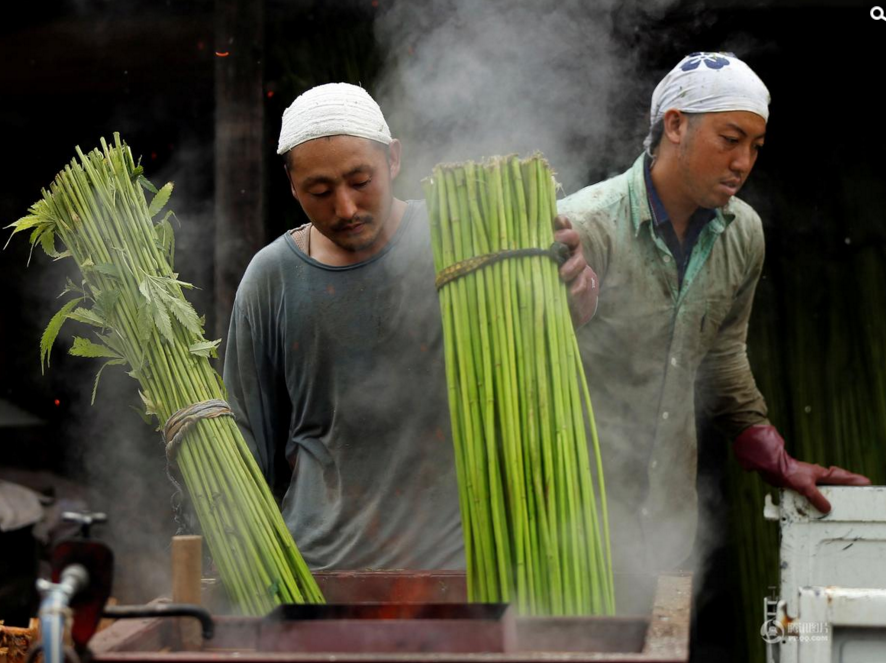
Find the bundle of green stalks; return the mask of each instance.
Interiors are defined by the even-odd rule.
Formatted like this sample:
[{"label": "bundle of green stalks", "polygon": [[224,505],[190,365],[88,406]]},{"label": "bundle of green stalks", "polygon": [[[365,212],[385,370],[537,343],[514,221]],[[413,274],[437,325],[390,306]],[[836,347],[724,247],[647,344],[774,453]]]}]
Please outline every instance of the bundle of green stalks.
[{"label": "bundle of green stalks", "polygon": [[[73,258],[82,273],[81,285],[69,281],[65,293],[75,294],[50,321],[41,341],[41,363],[49,364],[49,353],[62,324],[69,318],[92,328],[95,340],[75,336],[70,355],[106,359],[96,378],[93,400],[102,369],[122,364],[139,383],[146,417],[155,416],[161,427],[181,408],[225,397],[224,384],[209,362],[219,342],[205,340],[201,320],[181,291],[192,286],[179,280],[173,270],[174,238],[169,212],[158,218],[173,191],[171,182],[158,190],[145,179],[128,146],[116,134],[113,146],[101,141],[102,149],[85,154],[78,148],[78,158],[67,165],[25,217],[12,224],[13,234],[30,229],[32,250],[38,243],[51,258]],[[262,474],[231,416],[198,419],[184,434],[181,443],[169,450],[183,477],[211,553],[233,606],[243,614],[264,615],[280,602],[323,602],[322,595],[295,545]],[[57,239],[64,245],[61,253],[56,246]],[[149,203],[145,191],[153,194]]]},{"label": "bundle of green stalks", "polygon": [[610,614],[615,610],[602,465],[591,405],[567,302],[567,293],[551,255],[503,256],[471,272],[464,260],[511,250],[547,249],[553,245],[553,220],[556,214],[555,181],[546,160],[538,156],[522,161],[515,157],[494,158],[484,163],[437,166],[424,184],[429,210],[436,271],[458,276],[444,285],[437,276],[444,331],[446,368],[467,563],[469,601],[514,603],[523,614],[555,615]]}]

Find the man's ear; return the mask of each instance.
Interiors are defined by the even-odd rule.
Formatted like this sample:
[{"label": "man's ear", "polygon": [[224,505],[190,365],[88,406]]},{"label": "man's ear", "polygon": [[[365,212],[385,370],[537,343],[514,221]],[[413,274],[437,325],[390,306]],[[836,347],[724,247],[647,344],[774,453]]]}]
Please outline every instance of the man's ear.
[{"label": "man's ear", "polygon": [[[295,188],[289,168],[288,161],[283,164],[284,171],[286,175],[287,179],[289,183],[291,192],[296,201],[298,201],[298,195]],[[286,158],[288,159],[288,155]]]},{"label": "man's ear", "polygon": [[663,115],[663,133],[670,143],[677,145],[684,141],[689,128],[689,117],[680,111],[675,109],[670,109]]},{"label": "man's ear", "polygon": [[401,144],[398,139],[393,139],[389,146],[389,164],[391,179],[395,179],[398,175],[400,171]]}]

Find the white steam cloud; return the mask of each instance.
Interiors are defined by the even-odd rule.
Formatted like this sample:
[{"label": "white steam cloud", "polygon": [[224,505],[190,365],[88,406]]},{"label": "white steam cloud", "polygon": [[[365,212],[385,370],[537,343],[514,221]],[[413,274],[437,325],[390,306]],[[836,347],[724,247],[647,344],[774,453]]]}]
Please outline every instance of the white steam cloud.
[{"label": "white steam cloud", "polygon": [[[403,197],[423,197],[419,183],[437,163],[481,158],[498,154],[543,152],[553,166],[566,194],[626,169],[642,149],[642,140],[648,130],[648,107],[653,88],[665,71],[655,71],[626,45],[625,33],[640,29],[673,4],[668,0],[638,5],[607,0],[592,2],[577,0],[434,0],[425,2],[396,2],[384,10],[376,23],[376,35],[383,51],[385,66],[374,91],[394,135],[403,142],[403,164],[397,193]],[[717,545],[723,533],[711,525],[710,513],[701,513],[698,546],[691,562],[700,582],[709,551]],[[636,594],[646,603],[651,587],[638,585],[617,593]],[[673,33],[659,35],[681,45],[685,38],[675,25]],[[616,471],[607,484],[636,480]],[[710,490],[703,486],[701,500],[710,499]],[[618,574],[622,582],[631,583],[631,574]],[[685,44],[686,53],[699,48],[694,44]],[[641,600],[627,608],[636,610]]]},{"label": "white steam cloud", "polygon": [[[385,56],[385,69],[376,88],[378,100],[394,133],[404,143],[404,167],[399,186],[409,196],[421,195],[417,184],[438,162],[477,159],[498,154],[544,152],[568,193],[586,183],[588,171],[625,163],[640,150],[639,139],[645,132],[644,116],[653,84],[637,71],[635,55],[625,50],[614,36],[617,23],[623,23],[629,13],[613,0],[592,3],[575,0],[491,0],[479,3],[466,0],[437,0],[433,2],[395,3],[377,21],[376,32]],[[617,121],[626,104],[632,106],[633,126],[626,136]]]}]

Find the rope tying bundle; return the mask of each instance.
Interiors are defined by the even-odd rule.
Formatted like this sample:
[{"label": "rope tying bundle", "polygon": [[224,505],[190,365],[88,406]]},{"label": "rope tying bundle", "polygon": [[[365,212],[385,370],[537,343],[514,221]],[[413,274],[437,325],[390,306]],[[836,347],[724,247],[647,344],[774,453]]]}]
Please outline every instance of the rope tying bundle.
[{"label": "rope tying bundle", "polygon": [[440,271],[437,275],[435,281],[436,288],[440,290],[446,285],[455,280],[481,269],[506,259],[541,256],[545,256],[555,261],[561,267],[568,259],[570,251],[569,247],[561,242],[554,242],[548,249],[538,248],[530,248],[507,250],[473,257],[454,263]]},{"label": "rope tying bundle", "polygon": [[163,437],[167,461],[167,476],[177,491],[170,497],[175,521],[177,525],[176,535],[187,534],[190,530],[186,521],[183,508],[184,492],[182,487],[173,474],[173,463],[176,452],[182,441],[186,432],[196,423],[201,420],[226,416],[234,416],[229,404],[225,401],[220,399],[213,399],[190,405],[179,410],[169,417],[163,428]]},{"label": "rope tying bundle", "polygon": [[234,416],[229,404],[225,401],[220,399],[213,399],[190,405],[179,410],[169,417],[164,427],[163,432],[167,459],[171,462],[174,458],[176,450],[188,429],[201,419],[207,419],[225,416]]}]

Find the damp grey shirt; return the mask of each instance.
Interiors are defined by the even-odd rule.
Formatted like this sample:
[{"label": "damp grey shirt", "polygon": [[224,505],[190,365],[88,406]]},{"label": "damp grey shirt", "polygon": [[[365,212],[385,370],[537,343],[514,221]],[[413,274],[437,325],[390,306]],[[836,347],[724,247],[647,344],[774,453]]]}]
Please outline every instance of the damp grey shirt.
[{"label": "damp grey shirt", "polygon": [[440,317],[426,209],[422,202],[410,201],[399,228],[386,247],[367,261],[347,267],[324,266],[301,251],[288,232],[260,251],[251,262],[238,289],[233,310],[224,367],[224,379],[239,426],[267,478],[272,478],[275,447],[285,444],[285,456],[294,470],[282,504],[283,517],[311,569],[407,568],[412,569],[464,568],[457,481],[450,433]]}]

